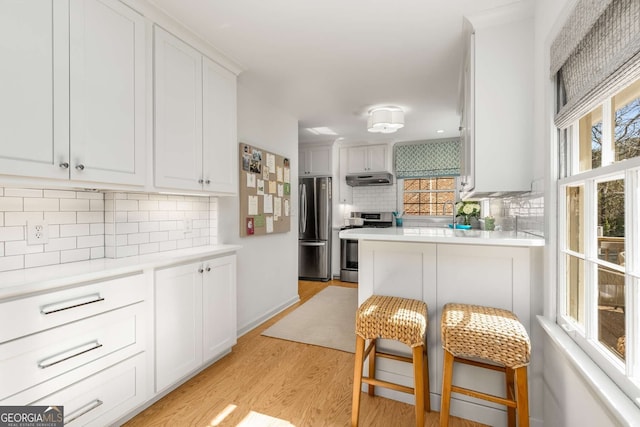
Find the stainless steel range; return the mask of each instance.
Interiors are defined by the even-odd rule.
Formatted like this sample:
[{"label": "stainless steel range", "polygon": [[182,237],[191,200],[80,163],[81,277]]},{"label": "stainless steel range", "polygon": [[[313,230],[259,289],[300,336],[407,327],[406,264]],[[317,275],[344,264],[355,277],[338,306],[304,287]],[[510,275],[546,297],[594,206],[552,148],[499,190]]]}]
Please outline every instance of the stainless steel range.
[{"label": "stainless steel range", "polygon": [[[358,240],[346,239],[341,239],[340,246],[340,280],[347,282],[358,282]],[[364,221],[362,225],[351,225],[340,228],[341,230],[355,228],[385,228],[392,227],[393,223],[393,212],[352,212],[351,218],[360,218]]]}]

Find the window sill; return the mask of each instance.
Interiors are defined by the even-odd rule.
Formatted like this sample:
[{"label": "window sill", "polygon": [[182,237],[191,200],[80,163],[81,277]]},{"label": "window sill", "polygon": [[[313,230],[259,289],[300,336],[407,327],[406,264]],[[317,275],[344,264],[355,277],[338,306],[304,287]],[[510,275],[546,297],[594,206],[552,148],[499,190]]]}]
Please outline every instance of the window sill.
[{"label": "window sill", "polygon": [[634,426],[640,418],[640,408],[625,394],[621,390],[565,332],[562,328],[553,321],[543,316],[537,316],[539,323],[547,334],[566,356],[590,387],[594,395],[598,397],[605,406],[622,426]]}]

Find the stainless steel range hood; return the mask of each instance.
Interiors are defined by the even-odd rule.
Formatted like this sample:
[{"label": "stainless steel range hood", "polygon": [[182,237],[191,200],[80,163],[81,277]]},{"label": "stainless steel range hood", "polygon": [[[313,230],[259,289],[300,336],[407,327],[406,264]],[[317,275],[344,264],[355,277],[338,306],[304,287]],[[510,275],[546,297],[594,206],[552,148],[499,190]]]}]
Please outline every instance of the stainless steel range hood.
[{"label": "stainless steel range hood", "polygon": [[393,176],[391,173],[383,172],[377,172],[379,173],[363,174],[355,174],[346,176],[346,181],[347,185],[352,186],[377,186],[392,185],[393,181]]}]

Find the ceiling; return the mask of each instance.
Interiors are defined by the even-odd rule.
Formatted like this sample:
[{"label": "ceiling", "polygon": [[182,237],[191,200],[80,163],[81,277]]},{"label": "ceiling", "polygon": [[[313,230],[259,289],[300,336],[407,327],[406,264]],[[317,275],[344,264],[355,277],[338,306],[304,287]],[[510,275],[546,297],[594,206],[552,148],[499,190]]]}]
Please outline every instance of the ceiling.
[{"label": "ceiling", "polygon": [[[299,119],[299,143],[323,141],[366,142],[408,141],[457,136],[460,117],[458,112],[460,72],[463,56],[463,16],[476,15],[518,0],[184,0],[147,0],[184,24],[243,68],[239,82],[266,99],[272,104]],[[367,111],[374,106],[399,105],[405,112],[405,127],[393,134],[373,134],[366,131]],[[306,129],[326,126],[335,132],[336,136],[314,135]]]}]

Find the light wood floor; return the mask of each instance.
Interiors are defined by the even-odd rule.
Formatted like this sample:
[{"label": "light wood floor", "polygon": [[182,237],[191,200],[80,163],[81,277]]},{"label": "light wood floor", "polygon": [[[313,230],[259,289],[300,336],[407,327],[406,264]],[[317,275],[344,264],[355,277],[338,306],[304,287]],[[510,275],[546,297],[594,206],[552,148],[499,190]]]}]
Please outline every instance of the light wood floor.
[{"label": "light wood floor", "polygon": [[[231,353],[129,421],[126,427],[151,426],[240,426],[244,427],[319,426],[346,426],[350,424],[354,355],[337,350],[261,336],[262,331],[329,285],[357,287],[353,284],[337,281],[327,282],[299,281],[300,302],[241,337]],[[414,426],[414,406],[383,398],[362,394],[360,425],[388,427]],[[474,427],[482,425],[452,417],[450,427]],[[437,412],[427,413],[425,426],[437,426],[439,420]]]}]

